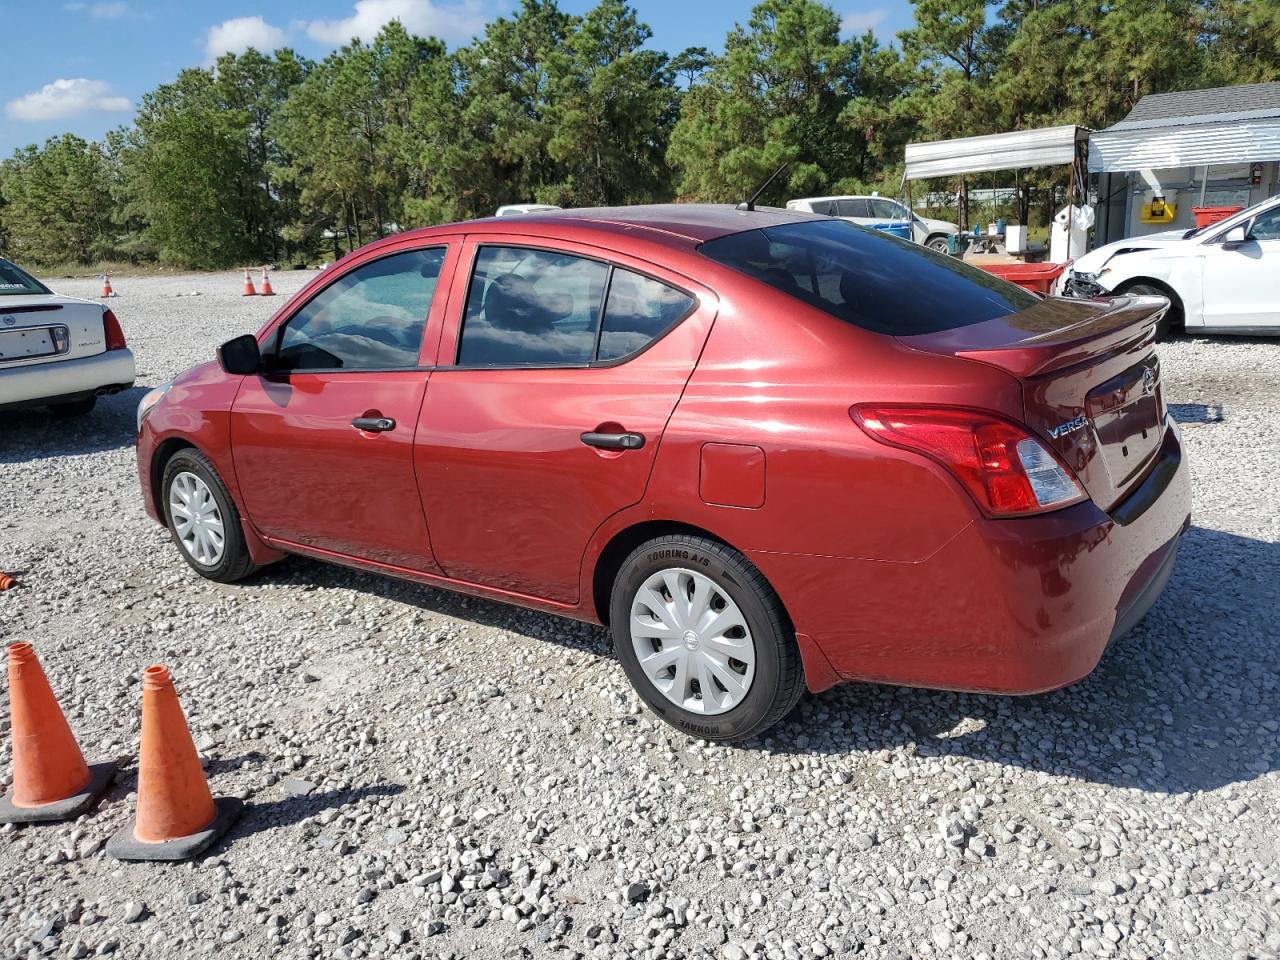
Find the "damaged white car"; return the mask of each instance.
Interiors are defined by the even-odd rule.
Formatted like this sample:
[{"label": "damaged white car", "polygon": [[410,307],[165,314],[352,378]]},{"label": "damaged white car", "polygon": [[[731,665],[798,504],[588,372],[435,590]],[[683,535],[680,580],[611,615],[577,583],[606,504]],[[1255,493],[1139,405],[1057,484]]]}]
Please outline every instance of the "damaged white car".
[{"label": "damaged white car", "polygon": [[1075,260],[1059,280],[1059,295],[1089,298],[1123,294],[1158,295],[1167,297],[1172,305],[1162,324],[1161,335],[1177,331],[1234,334],[1280,334],[1280,197],[1274,197],[1207,227],[1159,233],[1104,245]]}]

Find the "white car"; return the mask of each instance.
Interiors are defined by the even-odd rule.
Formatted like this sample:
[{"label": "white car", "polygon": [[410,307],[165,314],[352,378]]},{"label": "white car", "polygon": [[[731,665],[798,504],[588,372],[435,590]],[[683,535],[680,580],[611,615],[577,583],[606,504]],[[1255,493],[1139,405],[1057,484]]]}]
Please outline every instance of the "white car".
[{"label": "white car", "polygon": [[1280,197],[1274,197],[1208,227],[1159,233],[1104,245],[1075,260],[1059,280],[1057,292],[1066,296],[1093,297],[1121,294],[1161,295],[1172,302],[1161,332],[1184,329],[1190,332],[1252,334],[1280,334]]},{"label": "white car", "polygon": [[533,204],[511,204],[500,206],[497,210],[495,216],[501,217],[559,210],[563,208],[555,205]]},{"label": "white car", "polygon": [[945,253],[949,247],[947,237],[958,234],[960,228],[954,223],[920,217],[908,211],[906,206],[894,200],[877,196],[842,195],[837,196],[806,198],[787,201],[787,209],[837,217],[864,226],[893,222],[911,221],[911,238],[916,242]]},{"label": "white car", "polygon": [[135,378],[135,362],[115,314],[100,303],[58,295],[8,261],[0,258],[0,409],[48,405],[56,414],[75,415],[90,412],[99,396],[131,388]]}]

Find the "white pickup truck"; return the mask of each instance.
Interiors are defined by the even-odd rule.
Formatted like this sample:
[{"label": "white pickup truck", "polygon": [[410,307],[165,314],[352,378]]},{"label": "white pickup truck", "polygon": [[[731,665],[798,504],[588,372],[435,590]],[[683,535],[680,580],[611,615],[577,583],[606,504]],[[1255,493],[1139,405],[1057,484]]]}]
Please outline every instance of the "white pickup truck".
[{"label": "white pickup truck", "polygon": [[0,410],[47,405],[55,414],[80,415],[91,411],[98,396],[118,392],[133,386],[136,364],[115,314],[101,303],[58,295],[8,261],[0,258]]}]

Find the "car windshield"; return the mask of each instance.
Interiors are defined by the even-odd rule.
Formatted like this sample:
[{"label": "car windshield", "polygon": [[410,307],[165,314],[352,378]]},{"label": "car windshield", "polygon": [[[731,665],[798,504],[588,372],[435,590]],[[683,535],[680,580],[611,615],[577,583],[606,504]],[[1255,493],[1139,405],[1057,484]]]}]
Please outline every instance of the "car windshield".
[{"label": "car windshield", "polygon": [[782,291],[841,320],[876,333],[904,336],[938,332],[981,322],[1027,309],[1040,301],[1037,296],[1017,286],[926,247],[837,220],[821,220],[752,230],[707,241],[699,249],[703,255]]},{"label": "car windshield", "polygon": [[1243,221],[1247,220],[1275,202],[1275,198],[1268,198],[1255,205],[1233,214],[1229,217],[1201,227],[1189,229],[1182,235],[1182,239],[1190,239],[1221,228],[1229,221]]},{"label": "car windshield", "polygon": [[0,258],[0,296],[31,294],[47,294],[52,292],[42,284],[8,261]]}]

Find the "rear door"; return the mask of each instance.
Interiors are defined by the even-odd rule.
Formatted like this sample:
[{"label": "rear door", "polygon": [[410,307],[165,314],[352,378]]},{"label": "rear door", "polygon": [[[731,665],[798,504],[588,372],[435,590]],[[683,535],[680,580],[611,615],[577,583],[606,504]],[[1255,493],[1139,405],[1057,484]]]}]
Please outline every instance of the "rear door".
[{"label": "rear door", "polygon": [[578,600],[580,561],[592,534],[608,517],[642,498],[664,428],[696,363],[718,306],[711,292],[661,268],[590,247],[521,236],[467,242],[459,284],[466,291],[452,298],[450,316],[418,424],[414,456],[436,557],[449,577],[565,603]]},{"label": "rear door", "polygon": [[1203,311],[1205,326],[1215,328],[1280,329],[1280,205],[1261,213],[1247,225],[1247,240],[1243,243],[1228,245],[1220,242],[1203,244]]},{"label": "rear door", "polygon": [[263,346],[268,373],[245,378],[236,399],[231,420],[232,453],[239,485],[250,520],[264,535],[299,546],[427,572],[436,571],[414,472],[413,437],[435,351],[456,244],[437,238],[428,245],[393,249],[349,265],[277,327]]},{"label": "rear door", "polygon": [[867,198],[841,198],[836,201],[836,215],[841,218],[860,225],[868,225],[879,222],[873,215]]}]

